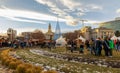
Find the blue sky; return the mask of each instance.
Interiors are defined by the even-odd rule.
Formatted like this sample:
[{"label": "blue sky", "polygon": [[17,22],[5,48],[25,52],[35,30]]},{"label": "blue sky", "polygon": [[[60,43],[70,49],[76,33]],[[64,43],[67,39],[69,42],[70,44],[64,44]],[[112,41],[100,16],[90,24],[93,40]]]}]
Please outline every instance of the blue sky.
[{"label": "blue sky", "polygon": [[9,28],[13,28],[18,31],[18,33],[25,31],[32,31],[36,29],[40,29],[41,31],[46,32],[48,27],[48,25],[50,22],[52,26],[52,30],[55,31],[55,29],[57,17],[59,18],[59,22],[60,26],[62,32],[66,32],[76,30],[81,28],[82,26],[80,19],[81,20],[86,20],[88,21],[84,24],[87,25],[92,26],[93,28],[98,26],[98,23],[106,21],[115,20],[113,19],[120,16],[120,0],[0,0],[0,33],[3,32],[7,32],[5,31]]}]

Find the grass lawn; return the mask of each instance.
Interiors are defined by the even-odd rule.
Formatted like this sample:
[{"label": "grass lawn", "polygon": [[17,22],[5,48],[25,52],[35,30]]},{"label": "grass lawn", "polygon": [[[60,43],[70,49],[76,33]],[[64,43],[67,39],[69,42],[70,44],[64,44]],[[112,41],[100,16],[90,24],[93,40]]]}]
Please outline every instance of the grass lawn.
[{"label": "grass lawn", "polygon": [[[29,49],[24,49],[26,50],[20,49],[18,50],[16,50],[17,55],[18,55],[25,60],[26,60],[31,63],[32,62],[39,64],[44,67],[47,66],[49,66],[53,68],[56,68],[56,70],[59,70],[66,73],[119,73],[120,71],[120,69],[118,68],[109,68],[103,67],[92,65],[80,63],[71,62],[60,60],[55,59],[47,57],[34,54],[29,51]],[[74,53],[72,54],[65,51],[65,48],[56,48],[58,49],[51,50],[51,52],[55,52],[63,54],[68,54],[74,56],[81,56],[85,57],[98,58],[103,58],[109,60],[118,60],[116,61],[120,60],[119,57],[120,59],[120,53],[115,53],[113,57],[114,58],[107,58],[103,56],[102,57],[98,57],[92,56],[86,51],[85,55],[79,55],[78,53]],[[42,49],[45,50],[49,50],[47,49]]]}]

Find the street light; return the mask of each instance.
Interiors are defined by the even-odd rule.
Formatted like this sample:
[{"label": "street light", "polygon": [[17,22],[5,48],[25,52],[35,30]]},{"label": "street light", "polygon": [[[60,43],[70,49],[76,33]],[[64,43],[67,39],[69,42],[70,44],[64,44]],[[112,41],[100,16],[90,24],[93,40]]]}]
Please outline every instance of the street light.
[{"label": "street light", "polygon": [[82,22],[83,28],[84,26],[84,22],[87,22],[87,20],[82,20],[84,19],[80,20]]}]

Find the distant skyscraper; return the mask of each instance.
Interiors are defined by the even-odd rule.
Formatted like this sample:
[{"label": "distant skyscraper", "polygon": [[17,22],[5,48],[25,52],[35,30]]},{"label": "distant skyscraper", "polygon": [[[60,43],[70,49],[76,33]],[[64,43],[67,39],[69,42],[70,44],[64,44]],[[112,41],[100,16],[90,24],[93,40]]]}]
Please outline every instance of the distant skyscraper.
[{"label": "distant skyscraper", "polygon": [[62,35],[61,32],[58,19],[57,17],[57,23],[54,35],[54,40],[56,40]]}]

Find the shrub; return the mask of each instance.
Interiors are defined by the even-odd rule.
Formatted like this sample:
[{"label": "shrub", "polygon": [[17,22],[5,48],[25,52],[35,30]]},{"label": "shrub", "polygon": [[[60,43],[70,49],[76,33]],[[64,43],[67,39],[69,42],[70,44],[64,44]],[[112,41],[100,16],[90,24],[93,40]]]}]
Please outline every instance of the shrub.
[{"label": "shrub", "polygon": [[12,62],[8,59],[7,59],[4,64],[4,65],[8,67],[10,62]]},{"label": "shrub", "polygon": [[27,70],[26,68],[26,73],[35,73],[33,69],[34,68],[28,68]]},{"label": "shrub", "polygon": [[25,71],[26,69],[24,64],[21,64],[17,66],[16,71],[18,73],[25,73]]},{"label": "shrub", "polygon": [[14,59],[10,56],[8,56],[8,59],[10,60]]},{"label": "shrub", "polygon": [[17,65],[23,64],[23,62],[18,60],[16,61]]},{"label": "shrub", "polygon": [[31,64],[25,63],[25,66],[28,68],[32,68],[33,66]]},{"label": "shrub", "polygon": [[14,51],[16,49],[10,48],[9,51]]},{"label": "shrub", "polygon": [[39,66],[34,66],[34,69],[35,73],[41,73],[43,70],[43,68]]},{"label": "shrub", "polygon": [[15,70],[17,66],[17,63],[12,61],[9,63],[9,68],[12,69],[14,69]]},{"label": "shrub", "polygon": [[2,65],[9,67],[10,69],[14,69],[14,72],[12,73],[57,73],[57,72],[52,70],[46,71],[44,72],[42,67],[38,66],[34,66],[30,64],[26,63],[21,62],[23,61],[18,60],[15,58],[14,58],[11,56],[9,54],[10,51],[15,51],[13,49],[10,49],[2,51],[2,53],[0,55],[0,59],[2,63]]},{"label": "shrub", "polygon": [[24,64],[26,68],[26,73],[35,73],[32,65],[27,63]]},{"label": "shrub", "polygon": [[9,50],[4,50],[3,52],[2,50],[1,56],[5,56],[8,55]]},{"label": "shrub", "polygon": [[7,57],[2,57],[4,58],[1,58],[2,65],[5,65],[5,61],[7,60]]},{"label": "shrub", "polygon": [[18,60],[16,58],[12,58],[12,61],[16,62]]}]

